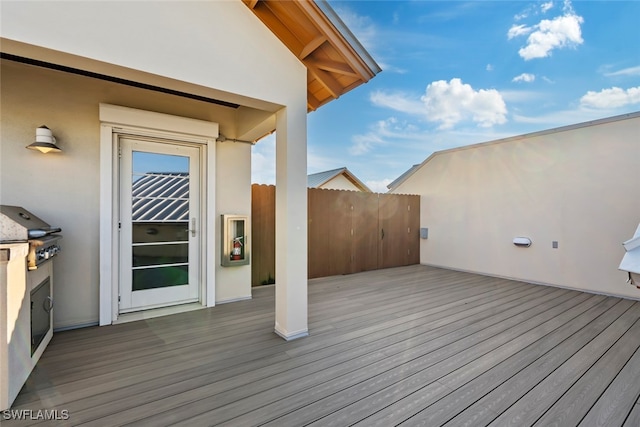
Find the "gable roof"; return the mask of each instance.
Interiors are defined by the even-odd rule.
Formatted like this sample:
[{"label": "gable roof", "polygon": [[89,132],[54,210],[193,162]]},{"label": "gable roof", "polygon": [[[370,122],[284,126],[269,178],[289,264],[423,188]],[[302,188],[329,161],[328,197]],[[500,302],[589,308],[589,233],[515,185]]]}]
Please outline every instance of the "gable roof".
[{"label": "gable roof", "polygon": [[363,192],[370,192],[372,191],[345,167],[335,169],[316,173],[308,175],[308,181],[307,186],[310,188],[318,188],[330,181],[337,176],[342,175]]},{"label": "gable roof", "polygon": [[411,168],[406,171],[401,175],[393,181],[387,185],[388,190],[392,190],[396,187],[402,182],[417,169],[422,165],[420,164],[414,164]]},{"label": "gable roof", "polygon": [[373,78],[381,69],[325,0],[302,0],[290,1],[268,0],[242,0],[265,25],[272,31],[307,68],[308,81],[307,86],[307,103],[308,111],[312,111]]},{"label": "gable roof", "polygon": [[606,118],[599,119],[581,123],[554,128],[515,136],[486,142],[442,150],[434,152],[421,163],[413,166],[388,185],[389,191],[392,191],[405,181],[423,166],[436,156],[452,152],[466,150],[484,146],[498,144],[556,133],[613,122],[640,117],[640,111]]}]

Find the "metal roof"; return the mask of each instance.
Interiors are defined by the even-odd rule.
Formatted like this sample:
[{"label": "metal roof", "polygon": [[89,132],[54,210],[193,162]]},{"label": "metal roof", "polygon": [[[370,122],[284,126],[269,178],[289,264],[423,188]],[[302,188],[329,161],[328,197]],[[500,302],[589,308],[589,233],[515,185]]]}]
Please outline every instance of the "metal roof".
[{"label": "metal roof", "polygon": [[325,171],[308,175],[308,181],[307,186],[310,188],[316,188],[330,180],[332,178],[336,176],[347,168],[341,168],[335,169],[333,170]]},{"label": "metal roof", "polygon": [[367,192],[372,192],[369,188],[352,173],[345,167],[335,169],[316,173],[308,175],[308,181],[307,186],[310,188],[318,188],[332,179],[339,175],[343,175],[357,187],[362,191]]},{"label": "metal roof", "polygon": [[132,186],[132,221],[151,221],[162,222],[189,221],[189,173],[148,173],[136,180]]}]

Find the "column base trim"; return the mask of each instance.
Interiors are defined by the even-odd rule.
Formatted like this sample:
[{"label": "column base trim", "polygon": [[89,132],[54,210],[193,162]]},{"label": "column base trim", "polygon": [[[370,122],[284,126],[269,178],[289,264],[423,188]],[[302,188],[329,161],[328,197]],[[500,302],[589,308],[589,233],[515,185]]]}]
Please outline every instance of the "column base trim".
[{"label": "column base trim", "polygon": [[288,333],[279,329],[277,325],[274,329],[275,333],[282,338],[287,341],[290,341],[309,336],[309,334],[308,329],[305,329],[294,332]]}]

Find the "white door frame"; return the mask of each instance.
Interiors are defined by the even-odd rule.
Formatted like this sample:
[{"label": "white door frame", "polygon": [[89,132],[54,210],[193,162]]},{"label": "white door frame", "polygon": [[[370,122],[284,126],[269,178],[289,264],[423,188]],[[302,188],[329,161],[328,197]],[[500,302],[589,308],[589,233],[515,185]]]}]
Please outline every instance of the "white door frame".
[{"label": "white door frame", "polygon": [[[200,200],[203,175],[199,172],[203,153],[202,146],[193,144],[187,144],[146,137],[132,136],[128,134],[119,134],[119,139],[120,181],[118,190],[120,207],[119,228],[120,252],[119,261],[120,265],[119,280],[119,313],[133,312],[188,303],[200,302],[201,284],[202,239],[201,215],[204,210],[200,208]],[[136,268],[133,264],[134,246],[140,246],[140,243],[134,243],[132,202],[134,186],[132,178],[135,173],[152,171],[134,169],[134,152],[152,153],[156,155],[179,157],[188,161],[186,171],[189,175],[188,208],[188,216],[182,224],[187,240],[180,241],[179,247],[187,248],[188,283],[175,286],[158,287],[134,291],[132,273]],[[148,249],[150,244],[157,248],[156,243],[147,242],[141,245]],[[163,241],[163,246],[176,242]],[[145,265],[142,270],[148,270],[151,266]]]},{"label": "white door frame", "polygon": [[[215,260],[216,237],[215,232],[216,217],[215,200],[215,171],[216,139],[219,134],[219,127],[217,123],[163,114],[106,104],[99,104],[101,128],[100,144],[100,326],[109,325],[118,319],[118,273],[119,269],[118,226],[118,180],[117,143],[118,135],[122,133],[188,142],[201,145],[203,149],[201,172],[202,176],[201,205],[202,212],[199,217],[203,218],[202,260]],[[203,279],[200,302],[204,306],[215,306],[215,262],[201,262],[201,275]]]}]

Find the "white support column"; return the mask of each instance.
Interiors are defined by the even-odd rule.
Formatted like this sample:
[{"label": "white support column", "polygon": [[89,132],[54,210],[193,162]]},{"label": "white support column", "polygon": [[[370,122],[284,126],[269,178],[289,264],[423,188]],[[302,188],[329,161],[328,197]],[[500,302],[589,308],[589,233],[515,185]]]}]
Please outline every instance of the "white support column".
[{"label": "white support column", "polygon": [[289,106],[279,111],[276,117],[276,243],[275,327],[275,332],[286,340],[291,340],[308,335],[307,279],[307,157],[306,130],[306,103],[295,108]]}]

